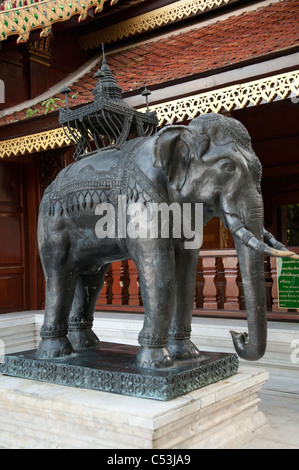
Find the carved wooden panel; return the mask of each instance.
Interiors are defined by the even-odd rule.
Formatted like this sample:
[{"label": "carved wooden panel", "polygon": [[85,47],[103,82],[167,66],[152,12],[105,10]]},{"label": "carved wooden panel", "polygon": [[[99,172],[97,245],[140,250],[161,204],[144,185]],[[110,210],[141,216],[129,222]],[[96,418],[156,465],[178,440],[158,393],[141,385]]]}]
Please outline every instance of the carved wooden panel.
[{"label": "carved wooden panel", "polygon": [[16,310],[26,310],[28,307],[25,283],[26,259],[24,249],[24,212],[23,189],[23,178],[21,164],[16,162],[0,162],[0,313]]}]

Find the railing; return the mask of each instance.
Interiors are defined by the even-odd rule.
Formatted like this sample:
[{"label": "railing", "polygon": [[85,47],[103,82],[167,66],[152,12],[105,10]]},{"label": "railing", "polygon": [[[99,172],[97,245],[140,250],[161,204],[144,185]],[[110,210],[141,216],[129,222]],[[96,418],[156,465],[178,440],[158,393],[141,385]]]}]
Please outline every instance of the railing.
[{"label": "railing", "polygon": [[[194,316],[208,316],[243,317],[245,313],[245,303],[240,271],[236,251],[228,249],[229,250],[202,250],[199,257],[194,298]],[[132,260],[112,263],[106,275],[103,289],[97,304],[97,310],[115,310],[143,312],[142,300],[139,287],[139,279],[136,267]],[[299,312],[292,312],[278,308],[277,273],[276,258],[265,258],[264,271],[267,308],[269,318],[276,318],[282,315],[285,320],[299,319]]]}]

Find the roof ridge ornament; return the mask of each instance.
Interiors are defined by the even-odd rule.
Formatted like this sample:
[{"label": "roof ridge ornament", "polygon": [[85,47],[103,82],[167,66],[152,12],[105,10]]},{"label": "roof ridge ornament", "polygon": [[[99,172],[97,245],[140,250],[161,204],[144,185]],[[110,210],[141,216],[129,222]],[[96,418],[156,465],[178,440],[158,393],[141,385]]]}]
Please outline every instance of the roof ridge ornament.
[{"label": "roof ridge ornament", "polygon": [[66,108],[60,108],[59,113],[59,121],[68,137],[74,142],[77,148],[73,158],[77,160],[89,155],[96,150],[105,150],[115,148],[119,149],[123,145],[125,141],[132,138],[152,135],[157,131],[158,123],[156,112],[150,112],[148,102],[148,97],[151,92],[145,87],[142,94],[146,99],[147,112],[143,113],[129,106],[122,98],[122,90],[118,85],[107,63],[104,51],[104,47],[102,44],[102,67],[93,75],[97,80],[96,86],[92,92],[94,96],[93,102],[74,109],[69,109],[68,98],[69,88],[65,88],[60,91],[66,95]]}]

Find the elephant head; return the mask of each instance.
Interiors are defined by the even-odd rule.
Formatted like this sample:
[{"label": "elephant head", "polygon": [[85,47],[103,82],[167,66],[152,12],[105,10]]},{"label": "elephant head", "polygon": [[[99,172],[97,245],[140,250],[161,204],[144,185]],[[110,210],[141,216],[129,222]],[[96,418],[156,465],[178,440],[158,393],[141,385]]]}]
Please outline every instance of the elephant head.
[{"label": "elephant head", "polygon": [[204,224],[213,217],[221,217],[225,227],[229,228],[233,236],[238,256],[244,291],[248,325],[248,333],[231,332],[235,348],[239,356],[247,360],[258,360],[264,355],[266,347],[267,329],[264,272],[264,255],[276,256],[299,257],[290,252],[263,228],[263,204],[261,189],[262,166],[253,150],[250,137],[244,126],[234,119],[211,113],[192,120],[188,127],[180,125],[165,127],[157,134],[154,151],[154,166],[162,168],[168,180],[171,192],[183,201],[202,202],[204,207]]}]

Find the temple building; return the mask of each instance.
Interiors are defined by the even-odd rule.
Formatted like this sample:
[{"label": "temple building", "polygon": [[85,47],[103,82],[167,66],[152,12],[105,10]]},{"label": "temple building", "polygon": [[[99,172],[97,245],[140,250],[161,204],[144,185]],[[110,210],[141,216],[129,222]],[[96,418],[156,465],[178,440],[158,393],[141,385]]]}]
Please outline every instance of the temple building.
[{"label": "temple building", "polygon": [[[45,305],[45,283],[38,254],[36,233],[39,204],[44,191],[62,169],[74,161],[74,137],[67,127],[72,118],[75,122],[83,105],[93,106],[97,88],[106,74],[106,86],[113,84],[113,99],[130,109],[132,126],[116,137],[120,142],[131,134],[142,135],[146,126],[163,127],[170,124],[187,124],[197,115],[213,112],[236,118],[245,125],[252,139],[253,147],[263,166],[262,189],[265,211],[265,227],[279,240],[299,253],[299,33],[299,0],[86,0],[51,1],[3,0],[0,6],[0,302],[0,313],[43,310]],[[194,316],[242,320],[246,317],[240,273],[232,236],[219,219],[212,219],[205,228],[203,244],[199,259],[194,298]],[[131,260],[112,263],[106,275],[105,284],[97,303],[99,312],[142,313],[143,309],[136,268]],[[298,308],[279,308],[276,259],[265,257],[265,284],[269,320],[298,322],[299,318]],[[107,145],[94,137],[90,149]],[[79,139],[76,144],[84,147],[87,143]],[[102,47],[105,52],[104,69]]]}]

